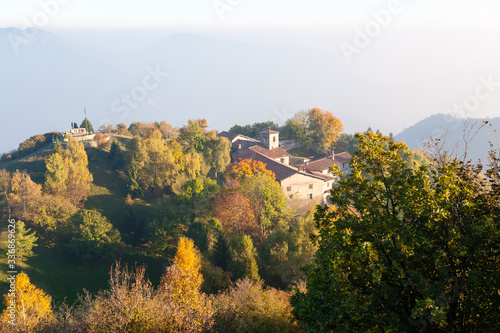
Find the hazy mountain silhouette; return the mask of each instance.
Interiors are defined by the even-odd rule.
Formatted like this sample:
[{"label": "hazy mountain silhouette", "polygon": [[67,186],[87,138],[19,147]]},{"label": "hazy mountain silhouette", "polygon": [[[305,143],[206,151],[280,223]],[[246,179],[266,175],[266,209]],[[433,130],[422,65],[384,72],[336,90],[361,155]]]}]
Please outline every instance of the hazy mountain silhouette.
[{"label": "hazy mountain silhouette", "polygon": [[[423,148],[423,143],[428,142],[431,138],[440,139],[445,138],[445,147],[456,156],[461,157],[464,153],[464,133],[466,138],[471,138],[467,152],[467,158],[475,162],[480,160],[486,164],[491,140],[495,148],[499,148],[498,145],[497,131],[500,131],[500,118],[471,118],[467,119],[459,118],[444,114],[437,114],[424,119],[395,136],[396,140],[405,142],[411,148]],[[483,122],[489,122],[486,126],[478,131]]]},{"label": "hazy mountain silhouette", "polygon": [[0,111],[4,117],[0,130],[6,139],[0,142],[0,152],[16,148],[21,141],[34,134],[55,130],[63,131],[73,121],[80,123],[83,119],[83,107],[87,108],[88,117],[96,129],[102,123],[165,120],[179,127],[191,118],[206,118],[211,129],[225,130],[237,123],[242,124],[271,120],[281,123],[301,109],[316,107],[330,110],[344,122],[346,133],[367,129],[370,124],[345,113],[346,98],[356,85],[357,78],[343,62],[337,61],[325,52],[313,49],[289,46],[265,45],[215,39],[189,34],[176,34],[151,47],[133,52],[121,53],[87,48],[42,30],[30,30],[28,34],[17,28],[0,29]]}]

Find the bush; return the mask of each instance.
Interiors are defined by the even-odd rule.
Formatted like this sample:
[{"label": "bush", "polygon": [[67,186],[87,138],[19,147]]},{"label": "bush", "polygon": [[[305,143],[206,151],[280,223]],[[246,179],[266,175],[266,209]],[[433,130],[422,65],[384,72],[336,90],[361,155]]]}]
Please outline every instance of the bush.
[{"label": "bush", "polygon": [[289,301],[289,296],[286,292],[271,288],[264,289],[261,282],[254,282],[247,278],[238,281],[227,291],[212,297],[212,302],[215,312],[215,323],[212,331],[221,332],[297,332],[301,329],[293,319],[291,312],[292,308]]}]

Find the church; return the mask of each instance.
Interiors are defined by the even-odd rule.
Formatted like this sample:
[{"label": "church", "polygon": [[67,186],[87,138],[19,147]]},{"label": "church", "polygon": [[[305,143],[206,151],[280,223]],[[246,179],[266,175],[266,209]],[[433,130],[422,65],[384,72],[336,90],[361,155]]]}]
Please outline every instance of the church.
[{"label": "church", "polygon": [[[266,168],[274,173],[286,196],[290,199],[302,199],[317,200],[322,202],[326,202],[329,192],[338,180],[330,171],[331,165],[337,165],[343,173],[348,174],[350,171],[350,165],[351,155],[347,153],[333,154],[324,158],[313,160],[293,157],[286,151],[280,147],[279,131],[267,130],[260,133],[260,141],[246,136],[225,131],[218,134],[218,136],[227,138],[231,143],[231,158],[233,162],[238,162],[245,159],[250,159],[262,162],[266,165]],[[294,163],[291,165],[292,159]]]}]

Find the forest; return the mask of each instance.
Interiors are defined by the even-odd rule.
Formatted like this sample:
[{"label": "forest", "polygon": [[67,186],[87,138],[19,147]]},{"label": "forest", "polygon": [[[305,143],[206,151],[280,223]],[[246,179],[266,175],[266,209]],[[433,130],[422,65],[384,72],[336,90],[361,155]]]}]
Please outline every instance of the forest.
[{"label": "forest", "polygon": [[[20,272],[15,281],[16,324],[12,326],[9,305],[13,297],[6,293],[0,323],[2,331],[37,332],[331,332],[488,332],[500,330],[500,158],[492,145],[489,162],[483,166],[450,156],[432,141],[425,152],[409,150],[406,145],[371,129],[353,135],[344,133],[341,121],[330,113],[316,108],[299,112],[282,126],[269,122],[233,126],[229,131],[257,139],[262,130],[278,129],[283,139],[298,142],[301,147],[289,153],[304,157],[321,157],[333,152],[351,152],[351,173],[347,175],[334,168],[330,171],[338,178],[327,205],[286,197],[274,175],[262,162],[251,160],[231,161],[231,142],[210,129],[205,119],[192,119],[179,129],[165,122],[102,125],[97,131],[94,148],[72,139],[58,141],[38,155],[22,159],[48,143],[55,133],[35,136],[20,144],[18,151],[2,155],[0,167],[0,195],[3,221],[15,221],[16,263]],[[2,274],[7,272],[8,240],[6,223],[2,223]],[[89,120],[85,119],[79,127],[92,128]]]}]

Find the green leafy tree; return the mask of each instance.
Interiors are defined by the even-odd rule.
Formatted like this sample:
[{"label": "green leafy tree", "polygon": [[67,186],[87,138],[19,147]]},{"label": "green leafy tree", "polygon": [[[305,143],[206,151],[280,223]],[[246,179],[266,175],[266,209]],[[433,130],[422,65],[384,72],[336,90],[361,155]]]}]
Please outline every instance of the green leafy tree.
[{"label": "green leafy tree", "polygon": [[164,254],[165,250],[174,250],[179,238],[184,235],[187,230],[188,220],[188,216],[183,214],[175,200],[169,196],[164,196],[164,197],[156,201],[150,210],[148,218],[145,224],[145,240],[151,244],[151,249],[158,253]]},{"label": "green leafy tree", "polygon": [[238,279],[246,277],[254,281],[259,281],[260,279],[258,272],[257,257],[257,252],[250,237],[246,235],[242,236],[235,236],[230,239],[230,247],[231,259],[228,266],[228,270],[232,273],[233,279]]},{"label": "green leafy tree", "polygon": [[86,128],[89,134],[90,133],[94,133],[94,130],[92,125],[88,119],[86,117],[81,124],[80,127],[81,128]]},{"label": "green leafy tree", "polygon": [[354,135],[350,134],[342,133],[339,137],[337,142],[336,142],[334,151],[337,153],[347,152],[352,155],[358,148],[358,142],[355,138]]},{"label": "green leafy tree", "polygon": [[120,234],[107,219],[98,212],[94,210],[80,210],[75,216],[72,224],[70,227],[70,249],[73,254],[84,259],[91,259],[97,257],[105,256],[120,239]]},{"label": "green leafy tree", "polygon": [[258,173],[253,176],[245,178],[241,181],[241,187],[243,192],[250,200],[253,204],[263,235],[266,236],[274,230],[287,227],[287,221],[290,215],[290,212],[287,206],[286,198],[278,182],[272,177],[267,174]]},{"label": "green leafy tree", "polygon": [[15,225],[16,231],[13,235],[16,237],[12,238],[9,237],[8,242],[10,242],[10,240],[15,241],[16,251],[16,257],[17,261],[24,261],[33,256],[34,257],[33,248],[37,246],[36,241],[39,239],[36,236],[36,232],[29,229],[25,227],[25,222],[18,220]]},{"label": "green leafy tree", "polygon": [[206,119],[198,119],[196,120],[188,120],[188,124],[182,127],[179,135],[178,140],[183,146],[186,151],[192,153],[199,152],[203,152],[207,138],[205,134],[207,127],[208,127]]},{"label": "green leafy tree", "polygon": [[184,186],[183,192],[179,195],[178,202],[180,208],[191,223],[194,222],[197,217],[207,217],[210,215],[212,208],[214,199],[220,191],[220,188],[214,180],[209,179],[203,180],[199,179],[195,179],[187,182]]},{"label": "green leafy tree", "polygon": [[500,281],[499,262],[500,227],[498,167],[487,171],[491,178],[485,178],[480,167],[468,165],[454,161],[442,166],[435,175],[425,165],[415,166],[404,143],[395,142],[379,134],[355,135],[361,144],[351,163],[353,172],[349,177],[341,180],[338,187],[332,190],[332,199],[335,209],[320,206],[314,218],[319,233],[313,238],[318,247],[314,261],[307,269],[307,291],[297,293],[292,299],[295,317],[310,331],[374,332],[378,331],[437,332],[499,331]]},{"label": "green leafy tree", "polygon": [[231,144],[227,138],[221,137],[217,137],[215,131],[208,132],[204,150],[203,151],[204,160],[206,164],[210,167],[214,174],[214,178],[217,179],[218,173],[224,171],[229,164],[231,160],[230,156]]},{"label": "green leafy tree", "polygon": [[241,125],[236,125],[230,128],[228,132],[244,135],[255,139],[259,139],[260,133],[269,129],[274,130],[279,130],[279,125],[271,121],[266,121],[268,122],[255,123],[251,125],[239,126]]},{"label": "green leafy tree", "polygon": [[309,147],[313,144],[313,139],[310,135],[309,122],[309,113],[306,111],[299,111],[295,116],[287,120],[283,129],[280,135],[284,139],[295,140],[303,144],[304,146]]}]

